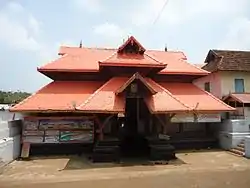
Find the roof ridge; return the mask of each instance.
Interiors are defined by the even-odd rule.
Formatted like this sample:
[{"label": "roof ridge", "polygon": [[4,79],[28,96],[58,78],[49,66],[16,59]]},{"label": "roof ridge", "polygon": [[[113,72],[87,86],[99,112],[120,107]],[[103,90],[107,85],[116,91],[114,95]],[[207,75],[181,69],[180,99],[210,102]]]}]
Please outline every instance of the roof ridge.
[{"label": "roof ridge", "polygon": [[167,52],[174,53],[184,53],[182,51],[176,50],[177,51],[173,50],[167,51],[154,49],[148,49],[145,51],[151,51],[164,52],[169,53]]},{"label": "roof ridge", "polygon": [[38,71],[44,69],[42,67],[48,66],[49,65],[57,61],[65,58],[72,55],[65,53],[65,54],[54,60],[40,67],[37,67],[37,69]]},{"label": "roof ridge", "polygon": [[181,104],[185,107],[189,109],[190,110],[192,110],[188,105],[184,104],[181,100],[176,97],[169,91],[165,88],[150,78],[149,78],[153,83],[154,81],[154,85],[155,84],[158,86],[166,93],[171,97]]},{"label": "roof ridge", "polygon": [[245,52],[250,53],[250,50],[238,50],[228,49],[222,50],[224,49],[212,49],[213,51],[226,52]]},{"label": "roof ridge", "polygon": [[93,49],[108,50],[117,50],[117,48],[113,48],[109,47],[111,48],[107,47],[88,47],[82,46],[84,47],[80,48],[77,46],[67,46],[61,45],[63,46],[59,46],[65,48],[69,48],[84,49]]},{"label": "roof ridge", "polygon": [[82,110],[80,108],[84,107],[86,105],[100,92],[105,86],[109,84],[114,77],[112,78],[105,83],[92,94],[82,103],[77,107],[75,108],[78,110]]},{"label": "roof ridge", "polygon": [[115,52],[109,56],[104,60],[100,60],[97,62],[104,62],[108,60],[117,54],[117,52]]},{"label": "roof ridge", "polygon": [[20,102],[9,109],[10,111],[15,110],[15,108],[23,104],[36,95],[41,91],[56,81],[53,81],[48,84],[44,86],[36,92],[35,92]]},{"label": "roof ridge", "polygon": [[210,72],[203,69],[197,66],[196,66],[193,64],[183,60],[180,61],[183,61],[188,64],[197,69],[204,72],[204,73],[208,73],[209,75]]},{"label": "roof ridge", "polygon": [[165,63],[161,61],[160,61],[157,59],[146,53],[143,54],[147,56],[148,56],[148,57],[157,62],[161,64],[168,64],[166,63]]},{"label": "roof ridge", "polygon": [[[80,48],[77,46],[66,46],[62,45],[59,47],[70,48],[85,49],[90,49],[105,50],[118,50],[118,48],[114,48],[110,47],[111,48],[107,47],[88,47],[82,46],[84,47]],[[168,51],[167,52],[163,50],[153,49],[148,49],[144,52],[150,51],[148,52],[152,51],[151,52],[157,51],[155,52],[160,52],[165,53],[163,52],[170,53],[182,53],[185,57],[186,59],[186,55],[182,52],[184,51],[175,50],[177,51],[174,50]]]},{"label": "roof ridge", "polygon": [[234,108],[228,105],[221,100],[216,97],[210,93],[206,91],[191,83],[191,84],[200,90],[204,93],[208,94],[210,96],[214,99],[222,104],[227,107],[231,108],[232,110],[236,108]]}]

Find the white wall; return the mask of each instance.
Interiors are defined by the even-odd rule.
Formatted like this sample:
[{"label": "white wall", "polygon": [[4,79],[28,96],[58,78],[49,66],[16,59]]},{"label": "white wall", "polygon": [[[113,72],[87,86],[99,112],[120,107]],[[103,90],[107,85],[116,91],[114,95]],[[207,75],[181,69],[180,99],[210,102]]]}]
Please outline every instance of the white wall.
[{"label": "white wall", "polygon": [[244,82],[245,92],[250,92],[250,74],[249,72],[233,71],[222,71],[224,72],[220,72],[221,78],[221,87],[222,95],[227,95],[231,92],[235,92],[235,88],[234,81],[236,79],[244,79]]},{"label": "white wall", "polygon": [[216,73],[211,73],[207,76],[205,76],[195,80],[194,81],[193,83],[200,88],[204,90],[205,89],[204,86],[206,82],[209,82],[210,84],[210,93],[211,93],[215,96],[219,98],[223,97],[222,96],[222,92],[221,90],[222,86],[221,79],[221,74],[218,72],[214,72]]},{"label": "white wall", "polygon": [[[24,119],[23,118],[23,117],[20,113],[16,113],[10,112],[7,110],[3,111],[0,111],[0,121],[9,121],[13,120],[13,116],[15,118],[14,120]],[[15,117],[14,115],[15,113]]]}]

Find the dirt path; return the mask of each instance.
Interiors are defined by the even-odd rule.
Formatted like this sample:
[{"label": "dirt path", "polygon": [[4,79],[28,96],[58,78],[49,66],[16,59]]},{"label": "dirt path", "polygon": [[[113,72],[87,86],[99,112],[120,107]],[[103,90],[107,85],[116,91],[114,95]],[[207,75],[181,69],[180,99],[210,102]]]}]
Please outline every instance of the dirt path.
[{"label": "dirt path", "polygon": [[77,188],[84,187],[97,188],[101,187],[116,188],[140,187],[147,188],[151,187],[164,188],[168,187],[175,188],[212,188],[218,188],[222,187],[233,188],[250,188],[250,170],[244,170],[242,171],[224,171],[202,172],[190,172],[186,173],[181,171],[169,173],[164,175],[160,175],[154,176],[155,175],[143,176],[131,177],[111,179],[84,180],[72,181],[69,178],[68,181],[56,183],[38,183],[26,184],[28,183],[18,185],[14,183],[5,184],[1,184],[0,188],[44,188],[42,187],[51,188],[70,188],[68,187]]},{"label": "dirt path", "polygon": [[[74,157],[48,158],[39,158],[28,161],[15,161],[7,167],[2,175],[0,175],[0,188],[27,188],[36,187],[34,188],[46,187],[50,188],[87,187],[95,188],[102,187],[112,188],[119,187],[121,188],[126,187],[141,187],[145,188],[150,187],[158,187],[156,188],[167,187],[175,188],[184,187],[200,187],[204,188],[209,187],[250,188],[250,160],[249,160],[231,155],[225,152],[201,152],[197,153],[185,153],[177,154],[178,157],[184,164],[176,165],[172,164],[155,166],[144,166],[140,165],[123,167],[111,166],[107,166],[104,168],[98,165],[93,168],[85,168],[89,166],[86,163],[82,166],[82,160]],[[74,167],[81,167],[75,170],[67,169],[67,166]]]}]

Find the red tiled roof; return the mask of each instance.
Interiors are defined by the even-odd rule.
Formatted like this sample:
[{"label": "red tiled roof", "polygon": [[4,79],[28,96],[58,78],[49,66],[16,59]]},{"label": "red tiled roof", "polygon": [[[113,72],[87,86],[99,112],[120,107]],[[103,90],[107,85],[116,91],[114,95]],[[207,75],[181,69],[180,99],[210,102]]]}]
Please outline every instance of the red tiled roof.
[{"label": "red tiled roof", "polygon": [[153,57],[158,58],[156,59],[167,64],[166,68],[159,72],[161,73],[158,74],[176,74],[201,75],[206,75],[210,73],[206,71],[191,64],[186,61],[187,59],[183,52],[159,51],[154,50],[151,50],[144,52],[152,56]]},{"label": "red tiled roof", "polygon": [[247,104],[250,103],[250,93],[232,93],[228,95],[229,96],[224,97],[223,101],[225,101],[231,98],[236,101],[240,102],[241,103]]},{"label": "red tiled roof", "polygon": [[37,92],[21,102],[10,109],[12,111],[68,111],[75,110],[75,108],[87,99],[97,89],[103,84],[103,82],[89,81],[54,81],[47,85]]},{"label": "red tiled roof", "polygon": [[160,83],[164,88],[168,90],[171,94],[180,100],[180,101],[191,109],[194,110],[201,112],[208,112],[213,111],[217,112],[222,111],[231,111],[235,109],[231,107],[226,104],[211,94],[201,89],[190,83]]},{"label": "red tiled roof", "polygon": [[83,72],[88,72],[99,71],[99,66],[98,62],[105,59],[110,56],[114,54],[115,51],[113,50],[104,49],[86,48],[66,47],[62,47],[59,53],[64,55],[58,59],[39,68],[38,69],[38,70],[43,71],[62,71]]},{"label": "red tiled roof", "polygon": [[[32,112],[33,111],[75,111],[75,110],[94,113],[117,113],[125,111],[125,98],[123,94],[117,96],[116,93],[129,79],[128,77],[114,77],[104,84],[103,82],[91,81],[54,81],[43,88],[36,93],[10,109],[12,111]],[[159,84],[149,78],[144,78],[148,85],[154,90],[154,94],[145,98],[146,103],[152,113],[171,113],[186,112],[196,110],[202,112],[211,112],[230,111],[234,109],[208,93],[189,83],[161,83]]]},{"label": "red tiled roof", "polygon": [[122,85],[126,83],[126,81],[130,78],[126,77],[115,77],[113,78],[112,78],[102,86],[96,91],[83,103],[78,107],[76,108],[79,110],[89,112],[104,113],[111,112],[115,113],[124,112],[125,110],[125,100],[124,95],[117,96],[115,93]]},{"label": "red tiled roof", "polygon": [[48,64],[43,66],[38,69],[40,71],[69,71],[82,72],[99,71],[99,66],[98,62],[106,60],[112,56],[114,61],[118,63],[132,63],[134,64],[142,62],[148,65],[152,63],[154,65],[158,63],[167,64],[166,68],[161,71],[160,70],[160,74],[177,74],[202,75],[206,75],[210,73],[186,62],[186,56],[182,52],[178,52],[150,50],[145,51],[143,56],[139,59],[140,58],[133,56],[131,59],[125,56],[121,56],[124,58],[118,58],[114,55],[117,51],[117,49],[93,48],[66,47],[61,47],[59,54],[64,56]]},{"label": "red tiled roof", "polygon": [[128,55],[126,54],[122,54],[114,53],[114,54],[106,59],[107,60],[101,61],[99,62],[100,66],[135,66],[140,67],[138,66],[156,67],[161,67],[163,68],[167,65],[163,63],[162,63],[146,54],[140,55],[142,54],[132,54]]},{"label": "red tiled roof", "polygon": [[157,92],[156,94],[149,96],[145,98],[145,101],[151,113],[167,113],[182,112],[186,112],[190,110],[189,107],[184,104],[173,95],[167,90],[157,83],[151,79],[148,78],[146,79],[149,85],[150,84]]},{"label": "red tiled roof", "polygon": [[200,63],[202,64],[192,64],[195,66],[199,68],[201,68],[207,64],[203,63]]}]

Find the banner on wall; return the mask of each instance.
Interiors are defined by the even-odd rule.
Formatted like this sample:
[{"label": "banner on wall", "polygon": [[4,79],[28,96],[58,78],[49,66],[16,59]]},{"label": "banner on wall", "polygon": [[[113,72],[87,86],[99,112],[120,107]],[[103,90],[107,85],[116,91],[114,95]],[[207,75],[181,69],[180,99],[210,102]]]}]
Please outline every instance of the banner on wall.
[{"label": "banner on wall", "polygon": [[[219,114],[198,114],[197,119],[196,123],[197,122],[202,123],[209,122],[207,123],[212,122],[221,122],[221,115]],[[171,120],[171,122],[176,123],[195,122],[195,119],[193,114],[176,114]]]},{"label": "banner on wall", "polygon": [[36,118],[38,119],[25,119],[24,122],[23,130],[22,135],[22,141],[24,142],[35,143],[52,143],[73,142],[77,142],[82,143],[89,142],[93,142],[93,136],[94,120],[92,119],[42,119]]},{"label": "banner on wall", "polygon": [[94,125],[94,121],[92,120],[73,120],[75,119],[69,120],[57,120],[46,119],[42,120],[39,120],[39,129],[84,129],[92,129]]}]

